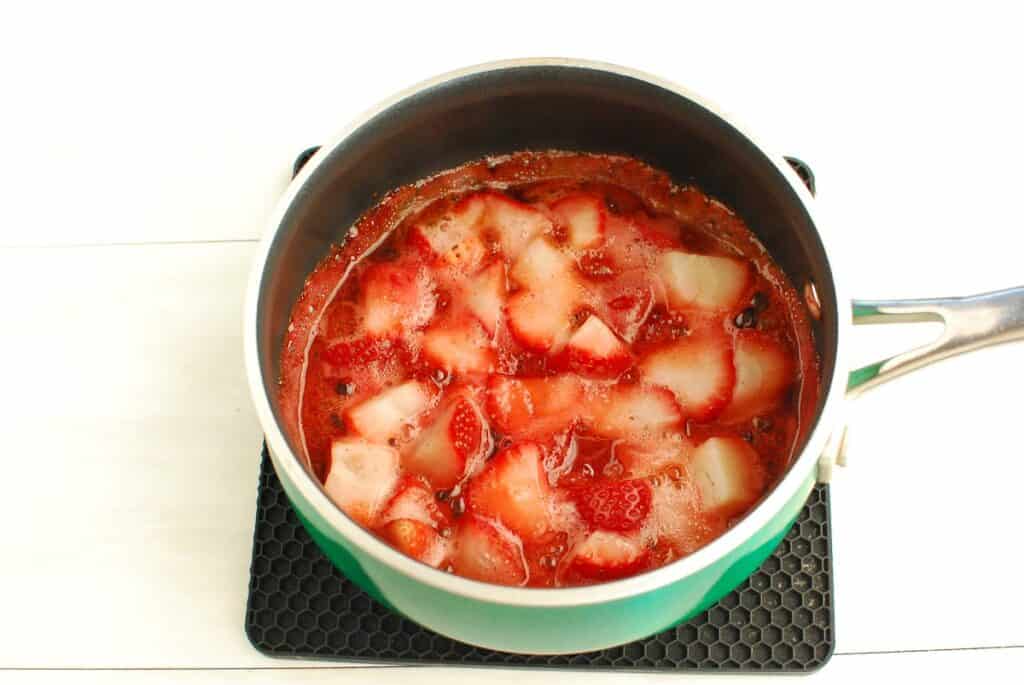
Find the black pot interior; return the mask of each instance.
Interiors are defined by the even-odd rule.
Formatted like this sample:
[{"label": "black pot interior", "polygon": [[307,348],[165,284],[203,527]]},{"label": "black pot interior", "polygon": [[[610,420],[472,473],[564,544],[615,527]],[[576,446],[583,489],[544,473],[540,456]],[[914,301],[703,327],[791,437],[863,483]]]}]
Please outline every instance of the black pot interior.
[{"label": "black pot interior", "polygon": [[695,184],[736,211],[756,233],[799,291],[808,282],[815,284],[822,307],[822,319],[814,324],[824,388],[832,381],[837,340],[837,304],[831,271],[820,238],[801,201],[771,161],[737,130],[700,105],[673,92],[634,78],[595,69],[564,66],[523,66],[467,75],[416,93],[365,123],[329,153],[289,208],[276,235],[264,273],[258,308],[260,364],[269,389],[279,376],[280,347],[291,309],[309,272],[352,223],[386,191],[480,157],[526,149],[559,149],[631,155],[669,173],[677,182]]}]

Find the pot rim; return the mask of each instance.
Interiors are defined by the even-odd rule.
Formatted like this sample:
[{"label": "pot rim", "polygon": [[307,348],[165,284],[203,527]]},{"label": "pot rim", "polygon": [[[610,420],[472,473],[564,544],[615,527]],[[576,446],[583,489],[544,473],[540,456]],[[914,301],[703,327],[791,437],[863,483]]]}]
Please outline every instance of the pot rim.
[{"label": "pot rim", "polygon": [[746,128],[708,101],[678,85],[643,72],[610,63],[568,58],[527,58],[489,62],[452,71],[411,86],[363,113],[322,146],[291,182],[275,207],[259,245],[249,281],[243,316],[244,357],[249,388],[274,466],[336,532],[389,569],[430,587],[474,600],[521,607],[581,606],[619,600],[647,593],[699,572],[736,549],[770,521],[797,492],[815,466],[838,419],[845,396],[847,373],[845,350],[851,318],[846,312],[838,311],[837,347],[832,380],[825,390],[822,411],[800,454],[774,489],[738,523],[703,548],[665,566],[635,576],[594,585],[566,588],[534,588],[505,586],[468,579],[427,566],[395,550],[348,517],[331,501],[321,485],[291,450],[271,406],[269,391],[277,386],[277,379],[264,379],[259,361],[258,310],[262,280],[273,242],[289,207],[331,151],[372,118],[403,100],[447,82],[487,72],[535,67],[557,67],[602,71],[646,82],[692,101],[724,120],[760,150],[775,166],[799,198],[821,238],[834,281],[837,308],[847,307],[850,301],[845,295],[844,280],[837,276],[837,254],[829,251],[829,242],[816,218],[821,214],[807,188],[781,155],[771,153]]}]

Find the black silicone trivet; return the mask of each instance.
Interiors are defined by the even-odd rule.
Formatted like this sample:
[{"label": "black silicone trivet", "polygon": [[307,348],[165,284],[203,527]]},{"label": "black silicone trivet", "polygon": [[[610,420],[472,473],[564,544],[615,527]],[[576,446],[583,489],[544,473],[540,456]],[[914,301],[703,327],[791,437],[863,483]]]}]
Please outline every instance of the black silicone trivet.
[{"label": "black silicone trivet", "polygon": [[[531,656],[504,653],[474,647],[438,635],[376,603],[341,574],[318,549],[295,516],[264,448],[259,480],[257,512],[245,628],[251,643],[266,655],[445,665],[500,665],[671,671],[776,671],[807,672],[822,667],[834,649],[829,501],[828,486],[817,484],[793,528],[756,573],[705,613],[658,635],[615,648],[575,655]],[[814,177],[805,163],[789,160],[813,192]]]}]

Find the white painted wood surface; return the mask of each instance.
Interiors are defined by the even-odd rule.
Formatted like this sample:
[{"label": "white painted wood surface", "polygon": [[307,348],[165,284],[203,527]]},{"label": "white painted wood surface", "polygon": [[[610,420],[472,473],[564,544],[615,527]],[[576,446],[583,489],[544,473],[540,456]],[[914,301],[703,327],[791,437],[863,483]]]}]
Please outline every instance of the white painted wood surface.
[{"label": "white painted wood surface", "polygon": [[[5,104],[0,140],[4,219],[0,224],[0,298],[5,316],[0,355],[6,362],[0,418],[5,484],[0,510],[6,533],[0,563],[0,670],[1,682],[407,682],[410,669],[325,668],[321,663],[268,660],[249,647],[242,630],[260,436],[249,402],[240,359],[241,300],[254,243],[299,151],[326,138],[355,114],[396,90],[444,70],[497,57],[540,54],[580,55],[628,64],[674,79],[724,104],[781,151],[807,159],[818,175],[820,203],[841,246],[852,293],[866,298],[963,294],[1023,283],[1024,220],[1018,210],[1024,98],[1017,84],[1024,55],[1015,17],[995,5],[973,4],[966,10],[859,5],[847,15],[810,5],[788,9],[733,5],[699,9],[636,2],[604,8],[518,2],[486,22],[477,5],[405,9],[376,4],[224,8],[31,5],[7,11],[0,33]],[[1017,682],[1024,667],[1024,601],[1019,592],[1022,453],[1019,430],[1022,347],[1006,347],[944,363],[863,399],[852,439],[850,464],[833,485],[838,656],[814,679],[834,683],[938,673]],[[856,330],[855,351],[863,363],[927,338],[927,330]],[[489,681],[606,682],[624,676],[488,670]],[[482,670],[415,670],[432,682],[470,682]]]}]

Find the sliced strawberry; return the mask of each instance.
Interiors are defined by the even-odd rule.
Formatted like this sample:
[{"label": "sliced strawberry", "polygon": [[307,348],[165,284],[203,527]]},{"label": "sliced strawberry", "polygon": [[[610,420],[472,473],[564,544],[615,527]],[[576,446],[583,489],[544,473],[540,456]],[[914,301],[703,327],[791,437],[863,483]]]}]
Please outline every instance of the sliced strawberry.
[{"label": "sliced strawberry", "polygon": [[566,227],[567,231],[569,244],[576,248],[587,249],[595,247],[603,241],[606,216],[606,209],[603,201],[597,196],[582,194],[577,194],[563,198],[551,206],[552,211]]},{"label": "sliced strawberry", "polygon": [[328,495],[345,513],[364,526],[372,526],[386,503],[398,480],[399,474],[399,456],[397,451],[390,447],[351,439],[338,439],[331,444],[331,465],[325,480],[324,487]]},{"label": "sliced strawberry", "polygon": [[538,445],[531,443],[520,443],[498,454],[489,461],[482,472],[469,483],[466,493],[467,509],[475,514],[496,520],[527,541],[535,540],[551,529],[552,507],[552,492],[542,465],[543,451]]},{"label": "sliced strawberry", "polygon": [[492,372],[496,363],[497,356],[486,333],[478,322],[469,318],[454,317],[435,322],[425,333],[422,342],[422,355],[429,363],[450,373],[467,374],[480,374]]},{"label": "sliced strawberry", "polygon": [[534,378],[515,378],[506,376],[494,375],[488,381],[486,408],[491,420],[502,433],[518,436],[555,433],[572,423],[579,416],[584,388],[579,378],[569,375]]},{"label": "sliced strawberry", "polygon": [[435,528],[443,521],[444,517],[437,504],[434,494],[424,485],[420,479],[406,474],[396,487],[395,492],[381,513],[380,520],[382,524],[393,520],[402,519],[418,521]]},{"label": "sliced strawberry", "polygon": [[727,310],[738,304],[749,284],[752,276],[750,266],[746,261],[726,257],[692,254],[679,251],[670,251],[662,254],[658,263],[658,273],[664,285],[669,305],[676,308],[695,308],[713,310]]},{"label": "sliced strawberry", "polygon": [[722,529],[725,522],[716,515],[709,516],[701,511],[699,489],[690,481],[689,471],[684,471],[681,479],[665,478],[652,487],[652,510],[642,534],[645,538],[670,544],[678,553],[685,554],[693,552],[717,535]]},{"label": "sliced strawberry", "polygon": [[443,411],[436,421],[420,435],[419,439],[403,454],[403,465],[406,470],[427,478],[434,489],[449,490],[467,474],[477,470],[492,448],[492,438],[486,421],[481,411],[470,398],[460,398]]},{"label": "sliced strawberry", "polygon": [[613,438],[654,438],[680,425],[683,417],[672,393],[662,387],[647,387],[640,385],[619,385],[607,389],[598,395],[592,403],[592,429],[600,435]]},{"label": "sliced strawberry", "polygon": [[556,367],[567,369],[582,376],[594,378],[615,378],[632,365],[632,355],[627,347],[608,327],[600,318],[592,315],[573,333],[565,347],[553,362]]},{"label": "sliced strawberry", "polygon": [[572,315],[582,299],[583,292],[574,275],[570,258],[544,238],[538,238],[527,246],[513,266],[510,275],[523,288],[509,299],[507,308],[509,329],[518,342],[528,349],[540,351],[557,350],[567,339],[570,331]]},{"label": "sliced strawberry", "polygon": [[496,260],[468,282],[464,292],[464,300],[468,309],[481,324],[489,336],[494,336],[502,319],[507,293],[505,266],[503,260]]},{"label": "sliced strawberry", "polygon": [[639,443],[625,442],[616,444],[614,448],[614,457],[622,465],[625,475],[634,478],[641,478],[663,473],[681,477],[694,447],[686,437],[679,434],[673,434],[661,440]]},{"label": "sliced strawberry", "polygon": [[613,215],[609,215],[606,226],[604,250],[617,270],[626,271],[636,269],[649,269],[656,264],[659,248],[647,238],[636,221],[631,218]]},{"label": "sliced strawberry", "polygon": [[645,480],[624,480],[622,481],[601,481],[574,493],[574,498],[578,511],[584,520],[594,528],[623,532],[640,529],[647,517],[651,507],[651,488]]},{"label": "sliced strawberry", "polygon": [[651,312],[654,304],[654,293],[650,279],[645,270],[630,270],[617,275],[613,278],[597,285],[593,289],[597,297],[597,308],[610,328],[626,341],[631,343],[635,340],[640,329]]},{"label": "sliced strawberry", "polygon": [[483,518],[468,514],[461,521],[456,532],[451,560],[455,573],[476,580],[507,585],[524,585],[529,577],[521,543],[514,534]]},{"label": "sliced strawberry", "polygon": [[510,274],[511,278],[524,289],[542,291],[552,287],[557,281],[573,279],[571,258],[560,250],[546,238],[541,237],[529,243],[514,262]]},{"label": "sliced strawberry", "polygon": [[430,407],[435,395],[426,384],[415,381],[407,381],[401,385],[390,388],[381,393],[362,402],[346,411],[345,417],[349,427],[352,431],[373,442],[384,443],[399,436],[406,425],[415,425],[417,417]]},{"label": "sliced strawberry", "polygon": [[648,551],[637,538],[603,530],[597,530],[586,536],[574,549],[571,554],[570,573],[576,573],[587,578],[598,580],[608,580],[633,574],[640,570],[647,561]]},{"label": "sliced strawberry", "polygon": [[720,418],[724,421],[741,421],[773,408],[778,404],[796,377],[795,364],[786,347],[774,337],[757,330],[741,330],[736,333],[734,358],[736,379],[731,401],[726,407]]},{"label": "sliced strawberry", "polygon": [[498,193],[490,192],[482,195],[486,202],[486,214],[484,222],[489,232],[493,234],[505,255],[512,259],[516,259],[528,244],[537,236],[551,229],[551,221],[540,211]]},{"label": "sliced strawberry", "polygon": [[758,455],[748,443],[738,437],[715,437],[707,440],[694,451],[690,466],[690,471],[700,492],[702,505],[705,510],[732,515],[740,513],[750,507],[762,494],[765,483],[765,474]]},{"label": "sliced strawberry", "polygon": [[413,260],[402,262],[373,264],[363,275],[361,300],[363,313],[363,328],[371,336],[386,336],[399,334],[403,331],[414,330],[426,324],[435,312],[436,300],[427,269]]},{"label": "sliced strawberry", "polygon": [[435,260],[441,264],[451,266],[468,273],[474,271],[487,255],[487,249],[480,237],[480,224],[488,204],[482,195],[472,195],[459,202],[450,210],[428,223],[414,226],[411,231],[410,240],[424,245]]},{"label": "sliced strawberry", "polygon": [[383,525],[379,530],[380,535],[395,548],[407,555],[421,562],[434,567],[438,567],[447,555],[445,540],[435,529],[419,520],[405,519],[394,519]]},{"label": "sliced strawberry", "polygon": [[685,415],[700,420],[707,420],[716,417],[729,401],[731,396],[735,377],[732,361],[732,351],[729,339],[723,334],[707,332],[685,337],[651,354],[640,363],[641,374],[646,382],[672,390]]}]

